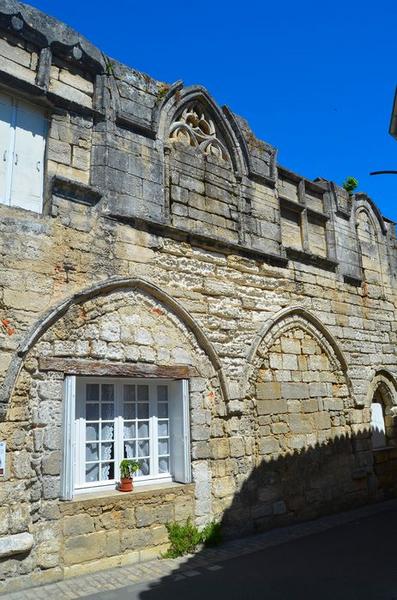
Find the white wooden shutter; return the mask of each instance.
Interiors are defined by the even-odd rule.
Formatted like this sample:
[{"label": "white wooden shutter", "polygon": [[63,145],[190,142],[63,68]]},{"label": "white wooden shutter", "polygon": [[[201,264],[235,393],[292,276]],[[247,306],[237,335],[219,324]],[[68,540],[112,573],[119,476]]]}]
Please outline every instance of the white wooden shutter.
[{"label": "white wooden shutter", "polygon": [[15,108],[12,101],[12,98],[0,92],[0,202],[8,205],[10,201],[10,190],[13,152],[14,138],[14,126]]},{"label": "white wooden shutter", "polygon": [[76,400],[76,376],[66,376],[64,382],[63,413],[63,453],[61,475],[61,499],[70,501],[73,497],[74,485],[74,474],[75,466],[74,462],[75,456],[75,422]]},{"label": "white wooden shutter", "polygon": [[46,122],[42,111],[24,101],[18,101],[16,111],[15,141],[12,171],[11,194],[11,205],[20,207],[37,212],[42,212],[43,188],[43,178]]},{"label": "white wooden shutter", "polygon": [[386,441],[385,426],[382,403],[373,402],[371,406],[371,417],[372,439],[372,443],[374,448],[380,448],[386,446]]},{"label": "white wooden shutter", "polygon": [[190,440],[189,398],[187,379],[173,382],[169,386],[169,412],[171,452],[171,472],[175,481],[183,483],[189,483],[191,479]]}]

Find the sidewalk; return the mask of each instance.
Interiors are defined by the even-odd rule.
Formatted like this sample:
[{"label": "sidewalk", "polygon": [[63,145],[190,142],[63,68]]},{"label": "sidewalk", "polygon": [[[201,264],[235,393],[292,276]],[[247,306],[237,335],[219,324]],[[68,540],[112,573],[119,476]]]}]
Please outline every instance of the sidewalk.
[{"label": "sidewalk", "polygon": [[175,581],[185,577],[196,575],[195,569],[204,567],[210,570],[215,570],[220,562],[262,550],[314,534],[320,533],[338,526],[389,510],[397,510],[397,499],[385,502],[295,525],[236,540],[226,542],[217,548],[203,550],[196,555],[175,559],[162,559],[104,571],[68,579],[60,582],[3,595],[8,600],[46,600],[50,599],[63,600],[70,600],[97,594],[102,592],[119,590],[128,586],[149,583],[153,584],[160,583],[162,578],[172,576],[175,571]]}]

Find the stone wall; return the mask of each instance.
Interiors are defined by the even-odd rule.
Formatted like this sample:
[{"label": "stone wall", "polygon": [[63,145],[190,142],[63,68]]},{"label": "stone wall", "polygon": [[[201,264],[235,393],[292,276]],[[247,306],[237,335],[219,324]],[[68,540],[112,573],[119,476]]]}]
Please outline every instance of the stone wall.
[{"label": "stone wall", "polygon": [[[275,149],[255,137],[244,120],[216,104],[203,87],[164,84],[108,58],[78,34],[32,8],[7,0],[0,10],[1,45],[0,85],[10,93],[27,96],[45,109],[49,123],[46,154],[45,205],[43,215],[0,204],[0,319],[6,319],[0,334],[1,439],[7,442],[6,477],[0,480],[0,591],[152,556],[165,548],[165,521],[192,516],[199,526],[220,519],[226,535],[258,530],[379,499],[395,491],[396,321],[396,255],[394,224],[382,217],[372,200],[362,193],[350,198],[342,188],[322,179],[310,181],[277,164]],[[65,371],[48,367],[50,359],[106,363],[127,370],[132,366],[189,369],[192,484],[160,486],[153,490],[60,500],[60,469],[62,458],[62,390]],[[383,393],[387,407],[388,451],[372,451],[369,408],[375,393]]]}]

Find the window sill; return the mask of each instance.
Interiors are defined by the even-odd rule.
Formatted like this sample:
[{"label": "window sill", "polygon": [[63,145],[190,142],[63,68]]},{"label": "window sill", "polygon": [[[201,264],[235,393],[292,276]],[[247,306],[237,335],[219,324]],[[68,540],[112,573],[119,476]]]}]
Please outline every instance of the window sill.
[{"label": "window sill", "polygon": [[88,503],[91,506],[100,505],[110,503],[129,503],[134,504],[136,500],[139,502],[153,496],[159,496],[171,493],[180,493],[190,495],[194,494],[194,483],[185,484],[173,482],[168,482],[164,483],[153,483],[145,485],[135,486],[132,492],[121,492],[115,489],[104,491],[76,494],[72,500],[61,501],[60,506],[61,512],[67,513],[70,506],[84,505],[86,507]]}]

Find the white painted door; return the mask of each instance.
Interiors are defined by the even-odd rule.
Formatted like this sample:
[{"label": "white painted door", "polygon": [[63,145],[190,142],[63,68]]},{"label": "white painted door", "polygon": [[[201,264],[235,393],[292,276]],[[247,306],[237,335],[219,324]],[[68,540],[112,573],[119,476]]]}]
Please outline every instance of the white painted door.
[{"label": "white painted door", "polygon": [[45,143],[45,120],[42,112],[35,107],[22,101],[18,101],[16,111],[15,141],[12,171],[11,196],[11,205],[20,207],[37,212],[42,212],[44,155]]},{"label": "white painted door", "polygon": [[386,442],[385,425],[382,404],[373,402],[371,406],[371,417],[372,439],[373,448],[380,448],[386,446]]},{"label": "white painted door", "polygon": [[10,202],[10,195],[12,164],[12,160],[14,141],[14,119],[15,115],[13,102],[11,97],[0,92],[0,202],[8,205]]}]

